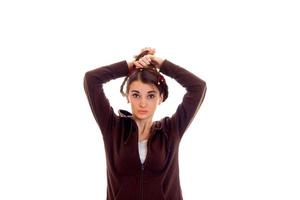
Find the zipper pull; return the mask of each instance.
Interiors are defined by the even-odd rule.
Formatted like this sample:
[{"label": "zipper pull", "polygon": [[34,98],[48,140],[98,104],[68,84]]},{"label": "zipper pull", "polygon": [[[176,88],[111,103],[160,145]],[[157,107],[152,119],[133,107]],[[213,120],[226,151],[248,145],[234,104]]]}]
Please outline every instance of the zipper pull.
[{"label": "zipper pull", "polygon": [[142,164],[141,166],[142,172],[144,169],[144,164]]}]

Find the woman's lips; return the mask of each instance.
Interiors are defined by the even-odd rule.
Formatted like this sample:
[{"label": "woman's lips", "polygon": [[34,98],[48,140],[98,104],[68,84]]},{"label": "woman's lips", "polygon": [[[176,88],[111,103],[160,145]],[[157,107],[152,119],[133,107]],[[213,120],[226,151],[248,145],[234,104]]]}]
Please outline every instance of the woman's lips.
[{"label": "woman's lips", "polygon": [[143,114],[149,112],[145,110],[138,110],[138,113],[142,113]]}]

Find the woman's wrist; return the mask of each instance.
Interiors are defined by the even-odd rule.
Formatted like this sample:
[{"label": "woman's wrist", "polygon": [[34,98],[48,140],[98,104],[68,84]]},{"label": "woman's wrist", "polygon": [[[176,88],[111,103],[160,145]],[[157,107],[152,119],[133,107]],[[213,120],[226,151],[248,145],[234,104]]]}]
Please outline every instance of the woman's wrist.
[{"label": "woman's wrist", "polygon": [[130,60],[128,59],[126,61],[128,66],[129,72],[133,67],[134,60]]},{"label": "woman's wrist", "polygon": [[158,64],[159,69],[160,68],[162,64],[165,60],[164,58],[156,57]]}]

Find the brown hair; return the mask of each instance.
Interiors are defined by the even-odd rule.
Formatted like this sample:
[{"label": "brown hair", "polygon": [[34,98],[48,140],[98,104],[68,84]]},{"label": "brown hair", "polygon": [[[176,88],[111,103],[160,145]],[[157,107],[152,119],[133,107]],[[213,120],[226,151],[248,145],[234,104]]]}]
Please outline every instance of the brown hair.
[{"label": "brown hair", "polygon": [[[149,65],[149,66],[145,68],[141,68],[137,69],[135,65],[133,65],[132,70],[130,70],[128,75],[125,78],[120,88],[120,91],[123,97],[127,95],[129,91],[129,87],[132,82],[138,80],[146,84],[152,84],[156,86],[158,88],[160,95],[163,94],[163,103],[168,97],[168,87],[164,78],[162,74],[157,70],[158,66],[157,62],[153,60],[152,59]],[[145,50],[138,55],[134,56],[135,60],[136,61],[148,54],[149,54],[149,50]],[[123,92],[123,87],[127,80],[126,93]]]}]

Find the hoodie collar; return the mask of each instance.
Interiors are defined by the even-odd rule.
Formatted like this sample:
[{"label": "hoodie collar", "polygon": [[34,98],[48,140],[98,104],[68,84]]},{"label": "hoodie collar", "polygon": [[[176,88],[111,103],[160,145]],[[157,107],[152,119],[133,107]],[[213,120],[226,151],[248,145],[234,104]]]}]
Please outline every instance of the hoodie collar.
[{"label": "hoodie collar", "polygon": [[[133,119],[133,117],[132,113],[129,112],[129,111],[121,109],[119,109],[118,112],[119,116],[125,118],[129,118]],[[160,121],[156,121],[152,122],[154,123],[153,129],[155,130],[159,130],[162,129],[162,125]]]},{"label": "hoodie collar", "polygon": [[119,116],[122,117],[130,117],[131,119],[132,115],[130,112],[129,112],[125,110],[121,109],[119,109],[118,112]]}]

